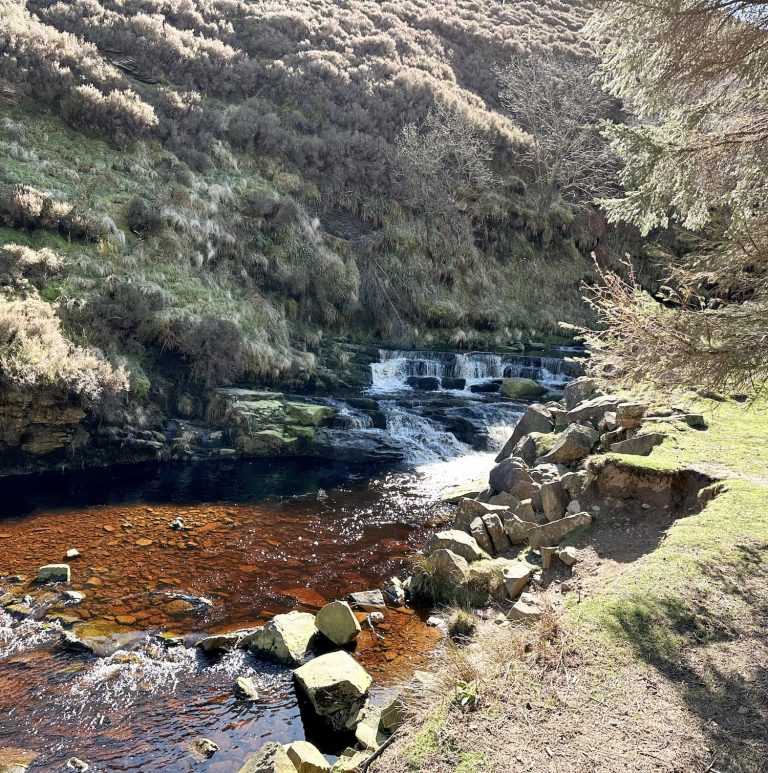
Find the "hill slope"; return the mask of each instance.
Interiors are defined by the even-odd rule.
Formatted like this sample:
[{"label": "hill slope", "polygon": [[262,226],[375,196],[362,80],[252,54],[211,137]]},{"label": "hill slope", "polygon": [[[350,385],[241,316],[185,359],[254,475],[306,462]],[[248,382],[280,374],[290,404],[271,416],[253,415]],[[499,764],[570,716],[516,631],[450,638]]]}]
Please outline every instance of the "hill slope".
[{"label": "hill slope", "polygon": [[[531,139],[500,111],[493,67],[530,48],[581,58],[588,52],[578,33],[585,13],[572,3],[383,2],[279,2],[78,0],[73,3],[0,0],[0,243],[52,249],[58,259],[27,258],[47,270],[34,276],[10,253],[4,259],[14,298],[54,303],[63,327],[55,334],[128,369],[132,393],[163,403],[171,386],[184,382],[209,386],[245,378],[269,382],[310,378],[323,338],[494,346],[556,333],[558,320],[583,320],[578,284],[590,272],[584,255],[604,236],[599,219],[559,208],[537,213],[526,193],[530,175],[517,152]],[[411,123],[420,137],[436,104],[462,133],[487,150],[487,185],[459,177],[436,218],[404,196],[402,129]],[[4,313],[8,330],[17,330],[18,305]],[[58,379],[40,368],[39,381]]]}]

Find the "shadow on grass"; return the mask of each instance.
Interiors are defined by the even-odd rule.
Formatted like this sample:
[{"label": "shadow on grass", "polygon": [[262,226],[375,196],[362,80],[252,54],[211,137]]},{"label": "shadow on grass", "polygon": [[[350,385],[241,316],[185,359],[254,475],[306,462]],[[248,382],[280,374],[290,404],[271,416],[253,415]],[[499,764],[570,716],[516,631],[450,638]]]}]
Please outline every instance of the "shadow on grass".
[{"label": "shadow on grass", "polygon": [[628,643],[636,656],[656,669],[663,677],[676,685],[687,708],[699,718],[713,750],[712,770],[739,772],[768,771],[768,544],[737,545],[737,554],[726,563],[700,563],[697,568],[698,575],[681,589],[667,590],[661,576],[657,593],[633,594],[611,603],[606,622],[613,633]]}]

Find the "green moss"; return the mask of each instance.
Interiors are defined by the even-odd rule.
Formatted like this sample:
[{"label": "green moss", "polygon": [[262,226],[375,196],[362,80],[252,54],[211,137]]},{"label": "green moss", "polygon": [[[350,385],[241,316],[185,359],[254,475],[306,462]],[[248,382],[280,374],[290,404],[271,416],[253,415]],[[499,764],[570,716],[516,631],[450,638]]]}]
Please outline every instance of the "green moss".
[{"label": "green moss", "polygon": [[455,769],[455,773],[481,773],[489,770],[485,753],[477,751],[473,752],[462,751],[459,756],[459,762]]},{"label": "green moss", "polygon": [[448,717],[451,702],[447,700],[436,708],[414,736],[410,739],[403,752],[403,756],[411,770],[416,771],[424,770],[423,766],[430,756],[440,751],[441,743],[441,731]]}]

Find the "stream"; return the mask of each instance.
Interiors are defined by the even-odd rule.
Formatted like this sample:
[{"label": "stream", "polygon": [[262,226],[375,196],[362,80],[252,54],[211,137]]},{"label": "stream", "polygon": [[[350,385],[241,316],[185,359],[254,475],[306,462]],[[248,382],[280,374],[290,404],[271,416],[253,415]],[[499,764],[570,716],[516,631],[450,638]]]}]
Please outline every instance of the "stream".
[{"label": "stream", "polygon": [[[519,375],[534,379],[556,392],[567,381],[560,352],[542,356],[384,351],[371,367],[372,383],[364,394],[315,397],[339,409],[331,427],[321,430],[329,458],[249,459],[190,465],[137,466],[2,480],[0,484],[0,593],[11,588],[11,574],[33,579],[39,565],[61,562],[67,550],[76,549],[70,589],[86,593],[82,603],[50,603],[41,620],[20,619],[0,610],[0,747],[23,748],[40,754],[31,770],[59,770],[71,755],[88,761],[94,771],[233,771],[268,739],[285,743],[308,736],[328,755],[336,753],[305,729],[288,668],[272,665],[241,651],[210,659],[192,646],[200,634],[262,624],[275,614],[296,609],[312,611],[353,591],[380,588],[392,574],[406,575],[410,556],[452,511],[436,499],[445,487],[483,477],[525,407],[482,389],[500,378]],[[372,701],[381,702],[416,669],[428,667],[441,634],[425,624],[424,613],[407,608],[389,609],[381,625],[364,627],[354,654],[374,678]],[[102,620],[141,633],[137,648],[100,658],[61,649],[51,615],[66,623]],[[256,702],[237,701],[231,689],[237,676],[253,676],[260,695]],[[200,762],[190,754],[190,741],[203,735],[221,747],[211,760]],[[438,388],[425,392],[408,385],[415,376],[438,379]],[[153,635],[161,631],[176,633],[187,646],[166,646]],[[463,379],[465,388],[441,388],[441,380]],[[179,516],[190,529],[175,532],[168,525]]]}]

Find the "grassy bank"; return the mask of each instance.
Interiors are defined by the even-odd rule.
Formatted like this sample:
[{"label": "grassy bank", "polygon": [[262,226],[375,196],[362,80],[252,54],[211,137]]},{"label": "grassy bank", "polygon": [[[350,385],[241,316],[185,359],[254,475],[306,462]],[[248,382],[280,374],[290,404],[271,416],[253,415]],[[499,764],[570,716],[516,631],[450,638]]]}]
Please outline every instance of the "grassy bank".
[{"label": "grassy bank", "polygon": [[[708,431],[673,429],[668,439],[646,460],[627,457],[626,462],[661,468],[692,467],[723,480],[720,493],[701,510],[670,513],[652,549],[624,561],[607,553],[588,563],[589,572],[572,592],[548,593],[553,613],[533,627],[504,628],[485,622],[474,644],[450,653],[439,678],[421,692],[417,720],[376,770],[397,771],[591,770],[764,771],[768,754],[768,679],[765,625],[768,620],[768,480],[764,476],[768,454],[768,410],[731,402],[708,402],[697,406],[708,417]],[[479,698],[475,710],[460,709],[454,699],[455,685],[461,681],[475,681]],[[633,523],[618,516],[644,517],[638,507],[634,512],[601,513],[599,529],[615,517],[631,543]]]}]

